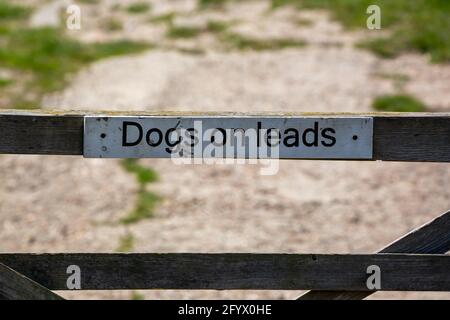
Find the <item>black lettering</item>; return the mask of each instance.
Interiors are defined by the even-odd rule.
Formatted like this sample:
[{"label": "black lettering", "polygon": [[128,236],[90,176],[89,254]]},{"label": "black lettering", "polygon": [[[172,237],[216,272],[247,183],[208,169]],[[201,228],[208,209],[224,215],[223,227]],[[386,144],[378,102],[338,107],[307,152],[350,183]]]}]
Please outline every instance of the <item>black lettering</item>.
[{"label": "black lettering", "polygon": [[[122,146],[134,146],[138,145],[141,141],[143,136],[143,131],[142,126],[138,123],[134,122],[124,121],[122,127]],[[139,136],[137,140],[133,142],[128,142],[127,139],[128,128],[129,126],[133,126],[137,128],[139,131]]]},{"label": "black lettering", "polygon": [[326,147],[332,147],[336,142],[336,138],[333,136],[326,133],[329,132],[332,134],[335,134],[335,130],[332,128],[325,128],[322,132],[321,134],[323,138],[330,140],[330,142],[327,142],[321,141],[322,145]]},{"label": "black lettering", "polygon": [[[318,144],[319,126],[319,124],[316,120],[316,122],[314,122],[314,128],[309,128],[304,131],[302,137],[303,144],[308,147],[316,146],[317,148]],[[313,134],[313,141],[308,141],[308,134],[312,134],[311,133]]]},{"label": "black lettering", "polygon": [[179,134],[177,134],[178,138],[175,142],[172,142],[171,137],[172,132],[176,132],[176,128],[171,128],[167,130],[165,136],[165,141],[166,143],[169,147],[165,149],[167,153],[172,153],[172,149],[180,143],[181,143],[181,137],[179,137]]},{"label": "black lettering", "polygon": [[189,132],[189,134],[191,142],[190,147],[193,147],[199,143],[199,138],[195,135],[199,133],[198,132],[195,128],[189,128],[185,131]]},{"label": "black lettering", "polygon": [[[147,144],[153,147],[156,147],[160,145],[163,139],[163,135],[161,131],[157,128],[153,128],[149,130],[146,135],[146,140]],[[151,140],[151,136],[153,132],[157,133],[158,137],[156,141],[156,142]]]},{"label": "black lettering", "polygon": [[257,146],[259,149],[260,145],[260,133],[262,126],[261,122],[259,120],[257,123]]},{"label": "black lettering", "polygon": [[[286,136],[283,140],[283,144],[287,147],[299,147],[299,133],[297,129],[293,128],[289,128],[285,130],[284,133],[286,135],[290,132],[294,133],[291,135]],[[294,139],[293,142],[289,142],[290,139]]]},{"label": "black lettering", "polygon": [[[211,142],[214,146],[218,147],[219,146],[223,146],[225,145],[227,140],[226,137],[226,130],[222,128],[215,128],[212,133],[211,136]],[[215,136],[216,132],[220,132],[222,135],[222,142],[215,143]]]},{"label": "black lettering", "polygon": [[[272,138],[274,138],[276,139],[275,144],[276,147],[279,143],[281,138],[280,135],[280,131],[277,129],[271,128],[267,130],[266,137],[267,146],[270,147],[272,147]],[[272,137],[272,130],[276,131],[277,135],[277,137]]]}]

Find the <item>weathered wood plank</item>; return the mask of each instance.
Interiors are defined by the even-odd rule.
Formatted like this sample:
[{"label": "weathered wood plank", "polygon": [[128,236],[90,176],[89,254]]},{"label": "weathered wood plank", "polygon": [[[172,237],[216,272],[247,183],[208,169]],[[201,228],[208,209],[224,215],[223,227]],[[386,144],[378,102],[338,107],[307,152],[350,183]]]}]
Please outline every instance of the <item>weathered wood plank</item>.
[{"label": "weathered wood plank", "polygon": [[450,211],[448,211],[438,217],[418,228],[405,235],[382,249],[379,253],[400,253],[423,254],[444,254],[450,251]]},{"label": "weathered wood plank", "polygon": [[[450,251],[450,210],[435,219],[412,231],[379,251],[381,253],[404,253],[427,254],[444,254]],[[297,299],[302,300],[355,300],[364,299],[373,293],[370,292],[346,291],[308,291]]]},{"label": "weathered wood plank", "polygon": [[57,116],[43,115],[28,115],[0,114],[0,153],[11,154],[43,154],[66,155],[78,155],[82,154],[83,144],[83,117],[70,115]]},{"label": "weathered wood plank", "polygon": [[41,285],[10,268],[1,263],[0,264],[0,300],[61,300],[62,298]]},{"label": "weathered wood plank", "polygon": [[[323,114],[319,113],[277,114],[270,113],[263,115],[244,115],[253,117],[272,116],[327,116],[331,117],[370,116],[374,117],[374,153],[373,160],[396,161],[413,161],[450,162],[450,113],[444,113],[390,114]],[[0,115],[0,153],[11,154],[44,154],[67,155],[81,155],[83,151],[83,119],[84,113],[73,113],[31,112],[3,111]],[[163,115],[182,117],[189,117],[201,115],[200,113],[168,113]],[[207,115],[211,115],[227,117],[236,117],[245,116],[242,114],[222,114],[203,113]],[[142,112],[138,115],[147,115],[162,116],[162,113],[148,113]],[[136,113],[108,113],[108,115],[136,115]]]},{"label": "weathered wood plank", "polygon": [[69,265],[78,265],[81,270],[81,289],[90,290],[133,289],[246,289],[299,290],[307,289],[324,290],[349,290],[366,291],[367,267],[374,264],[381,268],[381,290],[450,291],[450,256],[442,255],[392,255],[388,254],[356,255],[269,254],[187,254],[0,254],[0,261],[51,290],[67,290],[66,283],[68,275],[66,271]]},{"label": "weathered wood plank", "polygon": [[375,160],[393,161],[414,161],[423,162],[427,161],[438,162],[450,162],[450,116],[427,116],[423,117],[419,116],[412,116],[374,117],[374,156]]}]

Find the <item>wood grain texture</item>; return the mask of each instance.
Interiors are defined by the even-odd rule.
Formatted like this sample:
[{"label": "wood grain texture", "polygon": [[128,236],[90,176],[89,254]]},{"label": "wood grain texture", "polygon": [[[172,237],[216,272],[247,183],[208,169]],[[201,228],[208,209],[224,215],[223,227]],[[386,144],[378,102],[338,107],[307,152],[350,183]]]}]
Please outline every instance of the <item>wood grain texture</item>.
[{"label": "wood grain texture", "polygon": [[[389,114],[382,113],[364,114],[323,114],[319,113],[279,114],[252,115],[238,114],[218,114],[204,113],[210,115],[228,117],[251,116],[255,117],[268,116],[311,116],[336,117],[369,116],[374,117],[374,155],[373,160],[396,161],[413,161],[450,162],[450,113],[439,113],[431,114],[427,113],[407,114],[402,115],[397,113]],[[43,154],[66,155],[81,155],[83,151],[83,119],[84,113],[54,113],[49,111],[33,112],[2,111],[0,115],[0,154]],[[107,115],[141,115],[159,116],[163,114],[153,113],[111,113]],[[167,115],[180,117],[184,116],[189,117],[202,115],[198,113],[168,113]]]},{"label": "wood grain texture", "polygon": [[83,117],[70,115],[57,116],[43,115],[28,115],[0,114],[0,153],[9,154],[31,154],[76,155],[82,154],[83,144]]},{"label": "wood grain texture", "polygon": [[68,265],[78,265],[81,269],[81,289],[88,290],[133,289],[246,289],[301,290],[307,289],[324,290],[338,290],[367,291],[366,282],[367,277],[366,270],[369,265],[377,265],[382,269],[381,280],[382,290],[421,291],[450,291],[450,256],[442,255],[394,255],[388,254],[354,255],[270,254],[186,254],[0,254],[0,261],[51,290],[66,290],[67,270]]},{"label": "wood grain texture", "polygon": [[61,300],[62,298],[41,285],[10,268],[1,263],[0,264],[0,300]]},{"label": "wood grain texture", "polygon": [[[450,211],[449,211],[407,234],[379,251],[381,253],[404,253],[427,254],[444,254],[450,251]],[[297,299],[302,300],[358,300],[363,299],[372,294],[371,292],[345,291],[308,291]]]},{"label": "wood grain texture", "polygon": [[423,162],[427,161],[436,162],[450,162],[450,116],[416,116],[412,117],[408,116],[403,117],[397,116],[392,117],[374,117],[374,156],[375,160],[393,161],[410,161]]}]

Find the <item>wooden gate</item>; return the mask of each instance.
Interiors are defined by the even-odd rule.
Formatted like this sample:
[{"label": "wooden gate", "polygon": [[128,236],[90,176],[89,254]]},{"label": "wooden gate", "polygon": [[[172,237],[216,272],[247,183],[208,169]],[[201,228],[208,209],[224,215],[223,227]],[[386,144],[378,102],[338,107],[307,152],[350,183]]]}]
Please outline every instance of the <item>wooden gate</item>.
[{"label": "wooden gate", "polygon": [[[81,271],[80,290],[144,289],[217,289],[224,290],[247,289],[286,290],[310,290],[298,299],[363,299],[378,290],[395,291],[450,291],[450,256],[444,254],[450,250],[450,210],[373,254],[263,254],[241,253],[209,254],[184,253],[176,254],[110,254],[106,253],[48,254],[8,253],[0,254],[0,299],[61,299],[50,290],[69,290],[67,269],[76,265]],[[350,153],[335,157],[333,152],[319,152],[317,157],[321,159],[338,159],[427,162],[450,162],[450,114],[444,113],[424,114],[268,114],[263,115],[233,114],[181,114],[139,113],[136,118],[144,116],[155,121],[166,116],[177,122],[190,121],[194,117],[209,117],[231,123],[236,120],[279,119],[277,120],[312,118],[339,123],[343,119],[369,119],[370,126],[363,134],[370,133],[370,151],[365,150],[354,157]],[[86,144],[85,122],[87,114],[72,112],[33,112],[1,111],[0,116],[0,154],[83,155]],[[381,273],[381,287],[373,289],[367,286],[368,272],[370,266],[376,266]],[[105,120],[130,114],[88,114]],[[301,155],[287,153],[283,158],[306,158]],[[358,136],[354,134],[351,138],[356,141]],[[107,135],[102,132],[101,140]]]}]

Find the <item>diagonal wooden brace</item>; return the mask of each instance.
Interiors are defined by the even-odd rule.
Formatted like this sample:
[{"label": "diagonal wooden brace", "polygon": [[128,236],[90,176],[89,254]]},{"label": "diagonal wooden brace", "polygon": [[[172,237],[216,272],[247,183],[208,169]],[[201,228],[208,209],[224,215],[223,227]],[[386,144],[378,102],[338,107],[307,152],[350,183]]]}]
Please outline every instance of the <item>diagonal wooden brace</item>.
[{"label": "diagonal wooden brace", "polygon": [[62,300],[63,298],[46,288],[12,269],[1,263],[0,264],[0,299],[3,300]]},{"label": "diagonal wooden brace", "polygon": [[[381,250],[377,253],[400,253],[423,254],[444,254],[450,251],[450,210],[430,222],[416,229],[397,240]],[[358,300],[363,299],[375,292],[357,291],[309,291],[296,299],[301,300]]]}]

